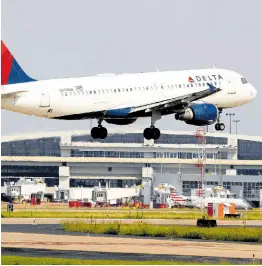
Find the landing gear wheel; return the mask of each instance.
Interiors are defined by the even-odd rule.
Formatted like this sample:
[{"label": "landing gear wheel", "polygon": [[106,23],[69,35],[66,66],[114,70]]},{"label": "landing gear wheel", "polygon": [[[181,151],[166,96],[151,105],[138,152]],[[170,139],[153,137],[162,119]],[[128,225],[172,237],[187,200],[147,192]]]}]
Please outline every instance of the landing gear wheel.
[{"label": "landing gear wheel", "polygon": [[215,125],[215,129],[218,131],[223,131],[225,128],[225,124],[223,123],[218,123]]},{"label": "landing gear wheel", "polygon": [[143,134],[145,139],[149,140],[152,139],[152,128],[147,128],[145,129]]},{"label": "landing gear wheel", "polygon": [[92,138],[97,139],[100,137],[100,128],[96,127],[93,127],[91,130],[91,134]]},{"label": "landing gear wheel", "polygon": [[156,140],[159,139],[159,138],[161,134],[159,129],[157,128],[152,127],[150,128],[146,128],[144,131],[144,138],[148,140],[152,139]]},{"label": "landing gear wheel", "polygon": [[92,138],[96,139],[100,138],[101,139],[105,139],[107,137],[108,133],[106,128],[102,127],[94,127],[93,129],[92,127],[91,134]]},{"label": "landing gear wheel", "polygon": [[153,128],[153,139],[155,140],[159,139],[159,138],[161,134],[159,129],[157,128]]},{"label": "landing gear wheel", "polygon": [[106,128],[102,127],[100,128],[99,129],[100,133],[100,137],[101,139],[105,139],[107,137],[108,133]]},{"label": "landing gear wheel", "polygon": [[219,130],[222,131],[225,129],[225,124],[224,123],[220,123],[219,126]]}]

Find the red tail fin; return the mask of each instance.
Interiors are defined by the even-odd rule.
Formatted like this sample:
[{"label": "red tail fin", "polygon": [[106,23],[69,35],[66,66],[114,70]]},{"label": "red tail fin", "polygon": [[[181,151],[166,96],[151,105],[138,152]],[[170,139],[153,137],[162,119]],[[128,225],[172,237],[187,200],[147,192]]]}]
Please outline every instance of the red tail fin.
[{"label": "red tail fin", "polygon": [[2,40],[1,42],[1,85],[13,84],[26,82],[35,81],[35,79],[33,79],[26,74],[15,59],[9,50],[6,46]]}]

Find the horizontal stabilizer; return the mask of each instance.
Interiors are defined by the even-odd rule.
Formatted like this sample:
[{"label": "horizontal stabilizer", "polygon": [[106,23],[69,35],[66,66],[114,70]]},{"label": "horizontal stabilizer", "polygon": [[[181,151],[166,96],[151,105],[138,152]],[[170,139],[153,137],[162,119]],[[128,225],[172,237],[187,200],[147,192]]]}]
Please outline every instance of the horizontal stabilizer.
[{"label": "horizontal stabilizer", "polygon": [[1,93],[1,98],[9,98],[20,94],[26,92],[25,90],[21,90],[19,91],[12,92],[6,93]]}]

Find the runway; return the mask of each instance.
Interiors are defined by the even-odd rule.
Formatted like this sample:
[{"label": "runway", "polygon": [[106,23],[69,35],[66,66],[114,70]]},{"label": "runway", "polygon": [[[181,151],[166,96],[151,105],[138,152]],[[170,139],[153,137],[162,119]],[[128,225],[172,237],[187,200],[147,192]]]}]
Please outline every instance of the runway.
[{"label": "runway", "polygon": [[90,235],[85,233],[69,232],[64,232],[61,228],[59,224],[39,224],[35,225],[29,224],[2,224],[2,255],[42,256],[87,259],[150,260],[164,260],[204,261],[202,260],[215,261],[226,260],[238,264],[243,261],[250,262],[255,254],[255,258],[262,263],[262,245],[249,243],[217,242],[213,241],[177,240],[153,238],[120,236],[115,237],[109,236]]},{"label": "runway", "polygon": [[152,254],[141,253],[139,254],[135,253],[105,252],[94,252],[63,250],[34,249],[20,248],[10,248],[2,247],[2,255],[6,255],[38,257],[49,257],[78,259],[93,260],[123,260],[146,261],[152,261],[156,260],[163,261],[185,261],[192,262],[192,261],[200,263],[204,261],[209,261],[215,264],[216,262],[218,263],[221,261],[229,261],[236,265],[242,263],[250,263],[253,259],[233,258],[227,258],[204,256],[194,256],[172,255],[166,255]]},{"label": "runway", "polygon": [[[129,224],[139,222],[144,222],[152,224],[165,225],[196,225],[196,219],[100,219],[80,218],[1,218],[2,224],[34,224],[32,223],[41,224],[60,224],[64,221],[81,221],[89,223],[90,221],[98,223],[96,224],[103,223],[107,223],[119,221],[123,223]],[[217,225],[226,227],[235,226],[244,227],[243,219],[237,219],[235,220],[217,220]],[[253,227],[262,227],[262,220],[246,220],[246,226]]]}]

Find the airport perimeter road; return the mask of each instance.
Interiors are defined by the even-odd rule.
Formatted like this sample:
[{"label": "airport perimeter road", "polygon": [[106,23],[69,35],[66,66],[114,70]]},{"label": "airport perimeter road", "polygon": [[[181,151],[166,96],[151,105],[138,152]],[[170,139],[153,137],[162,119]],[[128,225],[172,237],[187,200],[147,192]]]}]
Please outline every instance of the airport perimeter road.
[{"label": "airport perimeter road", "polygon": [[2,235],[2,248],[14,248],[52,250],[63,251],[61,250],[98,252],[119,253],[148,254],[177,255],[190,256],[203,256],[226,258],[236,258],[251,259],[255,253],[255,259],[262,259],[262,245],[255,244],[227,243],[215,242],[172,240],[143,239],[114,237],[103,237],[81,236],[59,235],[37,234],[15,233],[11,233],[4,232]]},{"label": "airport perimeter road", "polygon": [[[139,222],[146,222],[151,224],[164,225],[196,225],[196,220],[192,219],[92,219],[92,222],[101,223],[121,221],[121,223],[125,223],[127,224]],[[35,224],[60,224],[64,221],[81,221],[89,223],[91,222],[91,219],[81,218],[1,218],[2,224]],[[217,220],[218,226],[243,226],[243,219],[235,220]],[[246,220],[246,226],[258,227],[262,227],[262,220]]]}]

